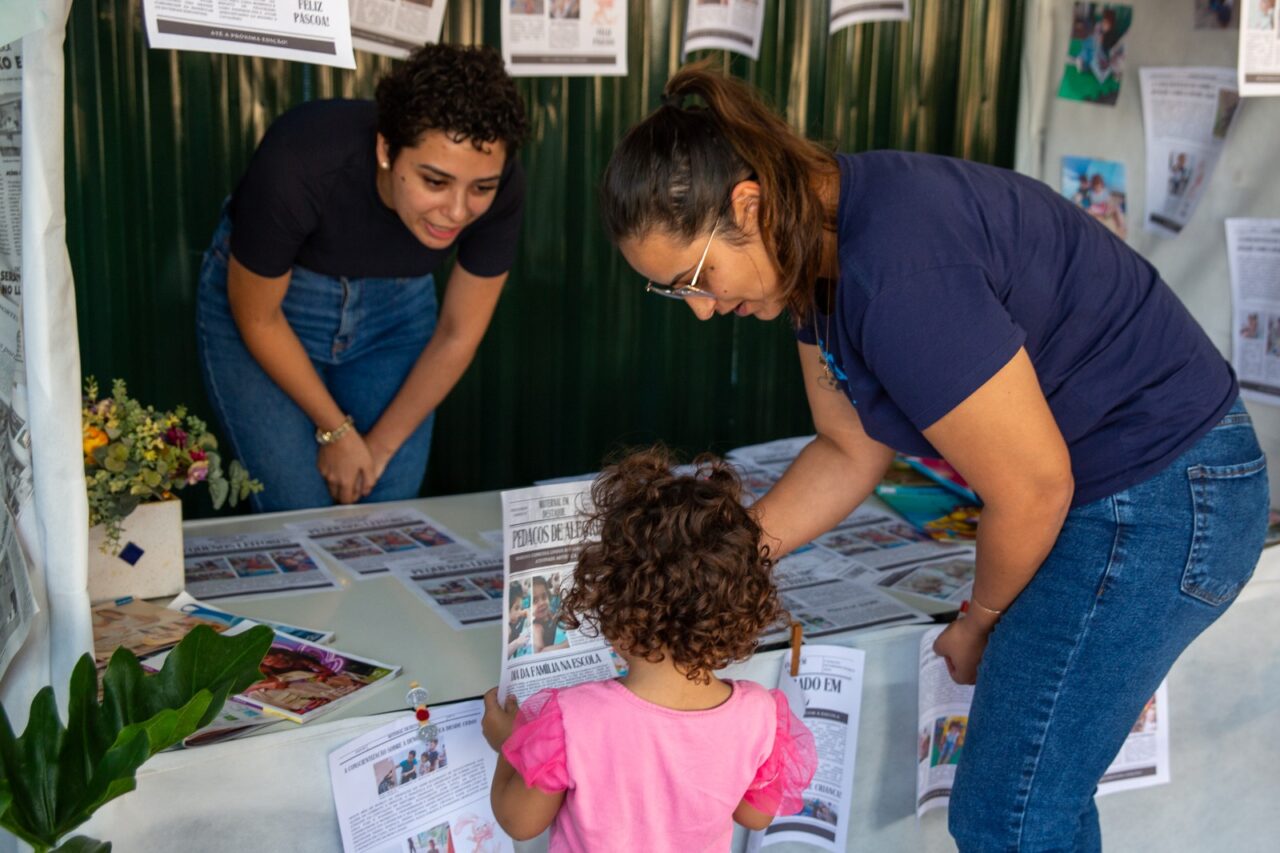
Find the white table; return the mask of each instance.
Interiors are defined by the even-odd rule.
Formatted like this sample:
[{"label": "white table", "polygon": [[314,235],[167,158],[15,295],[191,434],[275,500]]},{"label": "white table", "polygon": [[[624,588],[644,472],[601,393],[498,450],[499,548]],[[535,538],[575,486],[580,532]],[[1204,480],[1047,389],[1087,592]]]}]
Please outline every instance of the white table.
[{"label": "white table", "polygon": [[[138,790],[107,805],[79,831],[128,851],[341,850],[326,766],[328,751],[386,720],[358,716],[402,709],[402,688],[412,677],[430,686],[437,701],[474,696],[496,683],[500,641],[496,631],[454,632],[392,578],[377,578],[346,583],[342,591],[234,602],[235,611],[337,630],[336,647],[404,665],[405,676],[318,723],[188,751],[157,755],[140,771]],[[1280,736],[1280,634],[1274,630],[1280,605],[1280,547],[1266,552],[1257,574],[1230,611],[1189,649],[1170,675],[1172,784],[1099,799],[1105,844],[1110,851],[1273,851],[1280,848]],[[823,640],[863,648],[867,655],[849,851],[954,851],[943,811],[917,821],[914,815],[916,688],[916,652],[922,625]],[[413,504],[464,536],[498,525],[496,493],[419,500]],[[277,515],[190,524],[191,532],[267,529],[285,520]],[[764,653],[737,668],[735,674],[769,679],[777,670],[777,653]]]}]

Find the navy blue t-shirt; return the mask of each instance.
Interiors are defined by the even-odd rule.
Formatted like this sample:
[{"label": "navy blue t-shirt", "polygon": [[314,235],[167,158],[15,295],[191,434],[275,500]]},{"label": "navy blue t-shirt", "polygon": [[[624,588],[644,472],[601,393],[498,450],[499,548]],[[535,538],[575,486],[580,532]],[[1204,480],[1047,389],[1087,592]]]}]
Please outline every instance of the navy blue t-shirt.
[{"label": "navy blue t-shirt", "polygon": [[1097,221],[1042,183],[1008,170],[932,155],[881,151],[838,156],[841,173],[838,229],[840,275],[833,315],[818,313],[797,333],[808,344],[820,338],[848,379],[843,384],[869,436],[903,453],[937,457],[921,432],[966,399],[1025,347],[1070,453],[1077,506],[1134,485],[1157,473],[1221,419],[1239,393],[1232,369],[1154,268]]},{"label": "navy blue t-shirt", "polygon": [[[279,116],[269,127],[231,199],[231,252],[248,270],[265,277],[281,276],[295,265],[332,277],[373,278],[417,277],[438,271],[454,248],[436,249],[423,245],[404,224],[397,213],[382,202],[376,188],[376,110],[374,102],[357,100],[321,100],[304,103]],[[455,241],[458,263],[474,276],[491,277],[506,273],[514,263],[525,189],[524,176],[518,157],[507,157],[493,202],[487,211],[462,230]]]}]

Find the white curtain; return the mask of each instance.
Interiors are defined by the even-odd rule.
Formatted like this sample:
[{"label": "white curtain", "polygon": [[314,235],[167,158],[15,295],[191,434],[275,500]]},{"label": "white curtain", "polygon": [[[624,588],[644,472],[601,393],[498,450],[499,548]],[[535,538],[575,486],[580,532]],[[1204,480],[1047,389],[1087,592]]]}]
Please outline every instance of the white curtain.
[{"label": "white curtain", "polygon": [[[1188,0],[1130,0],[1134,20],[1125,38],[1125,67],[1119,99],[1113,107],[1057,98],[1071,31],[1073,0],[1027,0],[1017,135],[1016,168],[1059,189],[1062,156],[1085,156],[1125,162],[1127,175],[1128,243],[1153,262],[1225,356],[1230,358],[1232,317],[1224,219],[1230,217],[1280,217],[1280,171],[1274,166],[1280,138],[1280,98],[1246,98],[1237,112],[1220,159],[1206,192],[1189,223],[1175,239],[1146,233],[1140,228],[1145,214],[1145,156],[1138,69],[1143,66],[1236,66],[1239,29],[1195,29],[1194,4]],[[1248,405],[1265,451],[1273,461],[1270,468],[1272,495],[1280,495],[1280,410],[1251,400]],[[1244,3],[1236,2],[1238,17]]]},{"label": "white curtain", "polygon": [[9,666],[0,685],[0,697],[17,732],[25,726],[30,700],[42,686],[52,683],[65,710],[65,688],[74,662],[93,647],[86,580],[88,511],[83,476],[80,418],[80,368],[74,290],[65,237],[64,142],[64,37],[71,0],[41,0],[46,26],[23,39],[22,128],[22,296],[26,394],[34,487],[33,501],[20,513],[19,532],[31,569],[31,582],[40,611],[33,620],[25,645]]}]

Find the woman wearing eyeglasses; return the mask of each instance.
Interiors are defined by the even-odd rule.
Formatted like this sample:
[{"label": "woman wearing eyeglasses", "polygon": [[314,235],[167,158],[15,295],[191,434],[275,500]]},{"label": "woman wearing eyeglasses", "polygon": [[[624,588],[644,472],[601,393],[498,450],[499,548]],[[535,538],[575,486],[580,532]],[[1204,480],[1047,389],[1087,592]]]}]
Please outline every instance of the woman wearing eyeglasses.
[{"label": "woman wearing eyeglasses", "polygon": [[1102,844],[1092,792],[1143,707],[1180,652],[1229,605],[1254,569],[1267,523],[1268,491],[1265,464],[1231,369],[1151,265],[1077,207],[1041,183],[1002,169],[934,156],[886,151],[837,156],[797,135],[744,85],[694,65],[669,80],[661,106],[619,142],[602,182],[605,229],[652,292],[681,299],[702,320],[725,314],[771,320],[786,314],[795,329],[803,378],[817,434],[771,491],[755,505],[775,558],[833,527],[871,494],[895,451],[947,459],[984,500],[970,608],[935,643],[958,681],[977,685],[951,805],[950,828],[961,850],[1020,849],[1098,850]]},{"label": "woman wearing eyeglasses", "polygon": [[[515,256],[525,185],[515,151],[528,131],[523,103],[496,50],[428,44],[379,82],[375,101],[332,100],[307,102],[272,123],[226,207],[203,264],[198,300],[198,342],[208,397],[237,455],[267,488],[252,499],[258,511],[417,497],[427,464],[434,411],[466,370],[486,330]],[[457,249],[442,303],[438,305],[433,275]]]}]

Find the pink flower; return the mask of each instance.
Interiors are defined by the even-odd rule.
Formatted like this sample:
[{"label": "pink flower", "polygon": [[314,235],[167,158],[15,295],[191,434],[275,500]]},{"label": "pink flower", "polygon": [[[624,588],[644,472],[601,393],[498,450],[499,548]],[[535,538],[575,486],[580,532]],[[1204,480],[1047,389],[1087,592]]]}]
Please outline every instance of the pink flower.
[{"label": "pink flower", "polygon": [[181,448],[185,447],[188,439],[187,433],[178,427],[171,427],[166,432],[164,436],[166,442],[177,447]]},{"label": "pink flower", "polygon": [[188,485],[193,485],[206,479],[209,473],[207,461],[195,461],[187,470],[186,481]]}]

